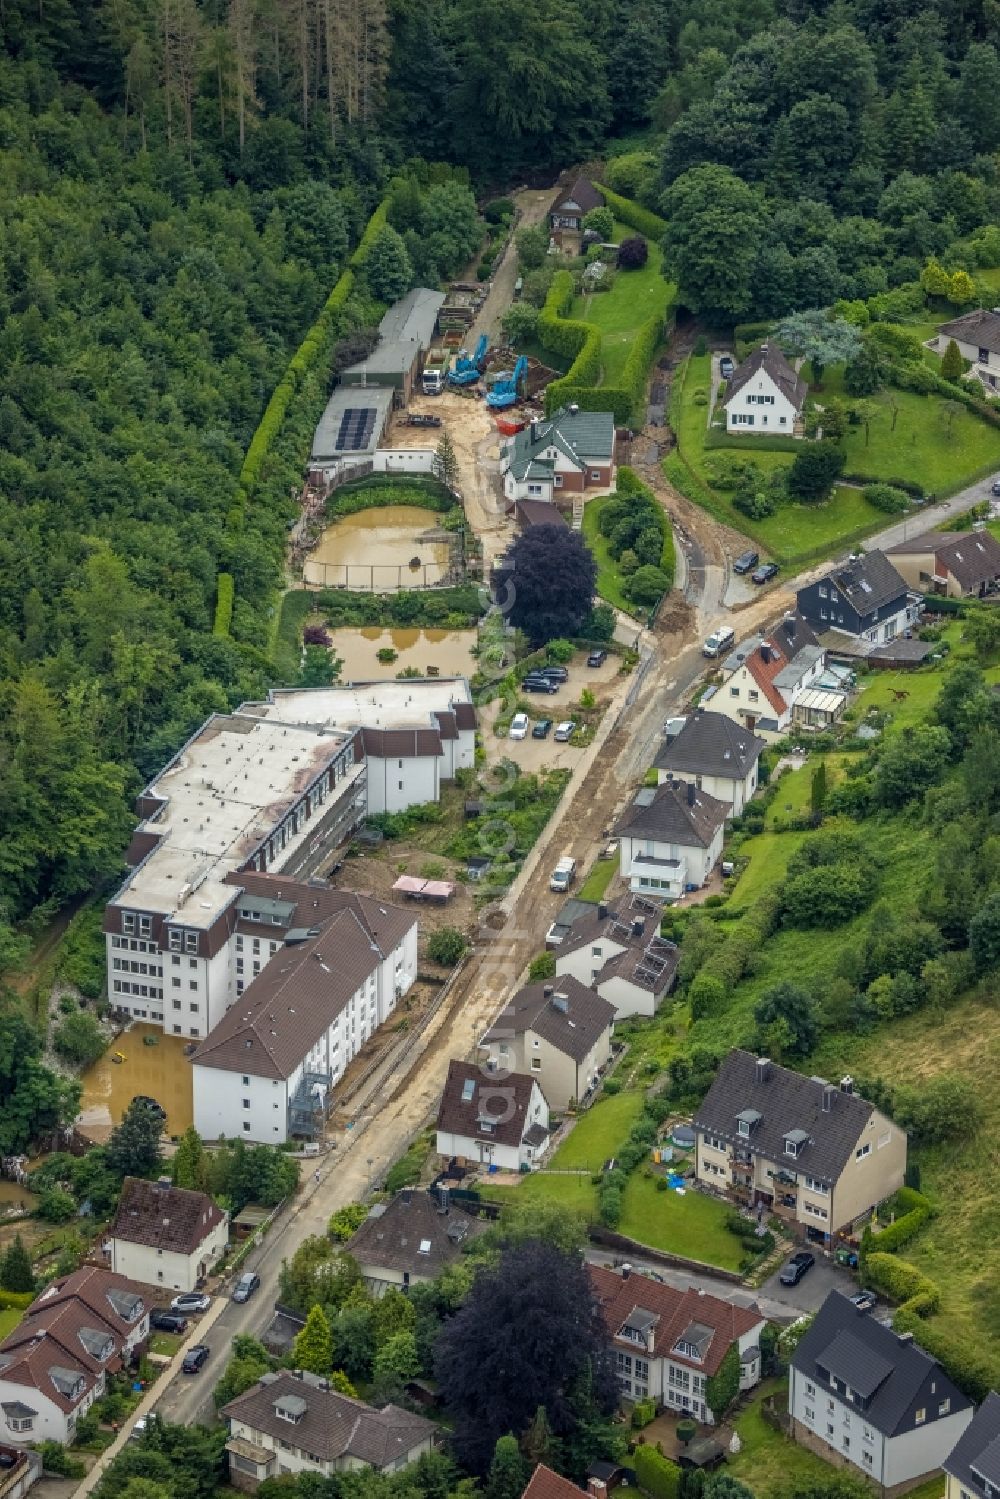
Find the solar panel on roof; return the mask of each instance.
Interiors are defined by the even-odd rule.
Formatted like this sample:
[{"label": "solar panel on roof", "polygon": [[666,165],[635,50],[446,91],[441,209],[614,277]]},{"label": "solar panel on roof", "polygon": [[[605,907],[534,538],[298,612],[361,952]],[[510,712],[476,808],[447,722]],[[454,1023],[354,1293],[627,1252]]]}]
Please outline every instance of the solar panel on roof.
[{"label": "solar panel on roof", "polygon": [[343,413],[336,443],[336,449],[342,451],[355,451],[362,450],[367,446],[375,425],[376,415],[375,408],[347,408]]}]

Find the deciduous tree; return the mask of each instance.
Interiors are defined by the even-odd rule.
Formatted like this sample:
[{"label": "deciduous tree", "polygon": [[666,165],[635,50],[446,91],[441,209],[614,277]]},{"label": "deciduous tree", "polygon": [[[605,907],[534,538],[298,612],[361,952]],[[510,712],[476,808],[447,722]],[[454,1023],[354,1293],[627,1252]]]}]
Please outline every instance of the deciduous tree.
[{"label": "deciduous tree", "polygon": [[536,525],[528,529],[515,543],[509,554],[510,573],[506,590],[509,622],[524,631],[533,646],[539,646],[556,637],[579,635],[590,613],[597,574],[596,562],[580,535],[564,525]]}]

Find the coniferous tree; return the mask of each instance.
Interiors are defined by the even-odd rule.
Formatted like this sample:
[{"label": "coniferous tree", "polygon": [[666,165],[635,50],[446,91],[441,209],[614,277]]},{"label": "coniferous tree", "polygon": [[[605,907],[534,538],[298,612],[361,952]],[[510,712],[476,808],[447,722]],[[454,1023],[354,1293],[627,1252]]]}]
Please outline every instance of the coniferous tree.
[{"label": "coniferous tree", "polygon": [[23,1243],[21,1236],[17,1235],[0,1260],[0,1289],[21,1294],[34,1291],[35,1284],[30,1257]]}]

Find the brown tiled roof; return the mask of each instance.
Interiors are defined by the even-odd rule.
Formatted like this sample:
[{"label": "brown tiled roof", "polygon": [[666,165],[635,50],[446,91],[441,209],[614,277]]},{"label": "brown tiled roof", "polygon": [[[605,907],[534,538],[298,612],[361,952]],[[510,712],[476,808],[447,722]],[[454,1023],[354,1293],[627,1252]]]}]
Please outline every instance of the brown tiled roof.
[{"label": "brown tiled roof", "polygon": [[[350,1456],[380,1470],[402,1461],[416,1448],[434,1438],[438,1430],[435,1423],[390,1404],[379,1410],[361,1401],[322,1387],[323,1381],[286,1371],[268,1376],[222,1408],[221,1415],[267,1435],[289,1441],[322,1462]],[[275,1404],[289,1400],[303,1404],[299,1419],[292,1423],[276,1414]]]},{"label": "brown tiled roof", "polygon": [[989,352],[996,353],[1000,352],[1000,316],[993,309],[979,308],[938,326],[938,332],[949,338],[986,348]]},{"label": "brown tiled roof", "polygon": [[365,754],[381,758],[415,758],[442,755],[441,734],[437,728],[407,728],[379,729],[364,727],[361,731],[361,739]]},{"label": "brown tiled roof", "polygon": [[727,385],[723,404],[727,406],[749,381],[762,371],[768,375],[797,410],[801,412],[808,390],[807,383],[795,371],[776,344],[766,343],[761,345],[739,364]]},{"label": "brown tiled roof", "polygon": [[[774,679],[785,667],[787,663],[781,654],[775,655],[773,649],[768,650],[769,659],[765,661],[759,645],[747,658],[746,665],[753,679],[764,693],[772,707],[780,714],[786,710],[787,704],[779,689],[774,685]],[[764,643],[771,647],[773,643],[769,640]]]},{"label": "brown tiled roof", "polygon": [[109,1238],[184,1254],[192,1254],[225,1218],[225,1214],[207,1194],[128,1177],[124,1181],[117,1214],[109,1232]]},{"label": "brown tiled roof", "polygon": [[[18,1326],[0,1344],[0,1371],[5,1381],[40,1390],[65,1412],[75,1409],[83,1395],[96,1384],[102,1370],[120,1368],[123,1344],[145,1311],[149,1288],[99,1267],[89,1266],[64,1279],[53,1282],[32,1302]],[[129,1321],[107,1296],[110,1291],[123,1307],[130,1302],[138,1305],[138,1314]],[[82,1380],[81,1388],[73,1394],[73,1384]],[[109,1345],[108,1356],[101,1356]]]},{"label": "brown tiled roof", "polygon": [[450,711],[439,711],[432,715],[437,722],[441,740],[458,740],[458,731],[454,713]]},{"label": "brown tiled roof", "polygon": [[[494,1078],[477,1064],[451,1060],[437,1116],[437,1127],[440,1131],[474,1139],[484,1138],[501,1145],[519,1145],[530,1125],[529,1109],[532,1092],[537,1080],[525,1074],[510,1073]],[[479,1126],[480,1118],[494,1124],[487,1135]]]},{"label": "brown tiled roof", "polygon": [[988,530],[979,532],[967,532],[944,542],[936,548],[935,555],[938,566],[953,575],[965,592],[972,591],[1000,576],[1000,542]]},{"label": "brown tiled roof", "polygon": [[276,954],[191,1055],[191,1063],[278,1079],[288,1078],[381,961],[356,913],[346,909],[329,918],[318,935]]},{"label": "brown tiled roof", "polygon": [[542,1464],[538,1463],[521,1499],[578,1499],[583,1491],[568,1480]]},{"label": "brown tiled roof", "polygon": [[586,176],[581,175],[564,191],[558,197],[550,209],[550,213],[558,212],[567,202],[575,202],[584,214],[604,205],[605,200],[603,195]]},{"label": "brown tiled roof", "polygon": [[489,1227],[487,1221],[471,1217],[452,1205],[442,1212],[439,1202],[428,1192],[405,1189],[386,1204],[377,1204],[346,1246],[347,1250],[361,1266],[391,1269],[433,1279],[460,1256],[463,1246]]},{"label": "brown tiled roof", "polygon": [[477,721],[474,704],[460,701],[455,704],[453,709],[457,726],[461,730],[475,730]]},{"label": "brown tiled roof", "polygon": [[[413,914],[400,907],[362,892],[353,892],[322,884],[315,885],[290,879],[280,874],[244,871],[230,876],[230,880],[251,895],[293,903],[296,908],[289,920],[289,927],[308,929],[321,926],[341,912],[350,910],[385,957],[398,946],[414,923]],[[253,936],[265,936],[269,929],[264,923],[252,923],[249,930]],[[237,929],[246,930],[246,923]],[[276,927],[271,932],[284,930]]]},{"label": "brown tiled roof", "polygon": [[517,991],[483,1037],[484,1042],[499,1041],[531,1031],[577,1062],[581,1062],[613,1024],[616,1012],[614,1007],[592,988],[586,987],[569,974],[557,980],[530,984]]},{"label": "brown tiled roof", "polygon": [[516,500],[515,509],[518,520],[523,528],[541,524],[566,524],[566,518],[554,502],[525,498]]},{"label": "brown tiled roof", "polygon": [[708,848],[724,824],[730,809],[728,804],[717,799],[697,787],[694,781],[666,781],[654,791],[650,788],[642,788],[631,805],[619,821],[615,830],[618,835],[641,838],[688,847]]},{"label": "brown tiled roof", "polygon": [[[602,1266],[588,1265],[587,1269],[595,1297],[600,1304],[609,1333],[615,1339],[632,1313],[639,1310],[657,1318],[653,1331],[653,1354],[658,1357],[666,1356],[710,1376],[716,1374],[730,1346],[738,1339],[764,1323],[765,1319],[756,1304],[746,1309],[711,1294],[702,1294],[692,1288],[684,1291],[637,1274],[625,1276]],[[703,1359],[695,1360],[673,1351],[677,1342],[693,1325],[709,1334]],[[630,1341],[622,1340],[622,1347]]]}]

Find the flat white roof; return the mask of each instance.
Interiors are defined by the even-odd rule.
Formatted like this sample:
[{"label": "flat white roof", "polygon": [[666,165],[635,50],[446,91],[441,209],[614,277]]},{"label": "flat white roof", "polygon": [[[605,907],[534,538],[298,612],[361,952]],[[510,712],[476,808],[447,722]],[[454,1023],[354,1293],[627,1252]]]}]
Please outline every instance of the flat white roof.
[{"label": "flat white roof", "polygon": [[[116,903],[175,917],[189,927],[208,928],[237,892],[225,879],[243,865],[259,842],[273,830],[307,787],[350,739],[352,733],[335,728],[318,729],[239,713],[211,717],[143,793],[164,800],[165,806],[140,826],[161,839],[116,895]],[[285,845],[285,857],[315,832],[315,824],[306,822],[297,837]]]},{"label": "flat white roof", "polygon": [[431,715],[436,712],[448,712],[454,703],[470,703],[472,699],[467,679],[461,677],[409,679],[346,684],[312,689],[273,689],[266,703],[242,705],[248,711],[289,723],[378,728],[434,727]]},{"label": "flat white roof", "polygon": [[795,701],[794,706],[813,710],[817,710],[835,713],[842,708],[846,698],[846,693],[832,690],[810,689],[799,696]]}]

